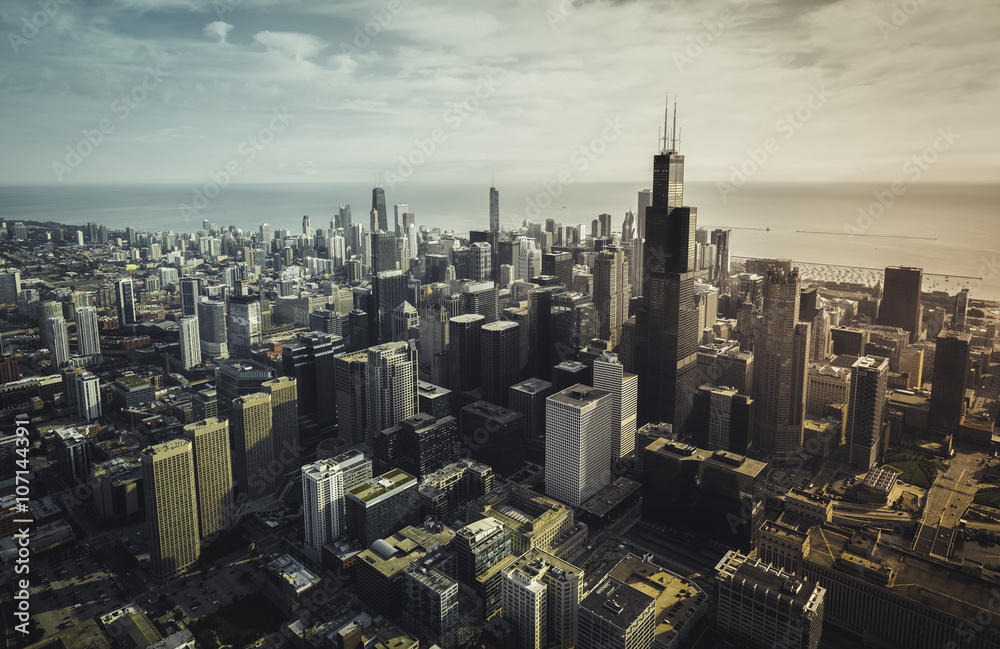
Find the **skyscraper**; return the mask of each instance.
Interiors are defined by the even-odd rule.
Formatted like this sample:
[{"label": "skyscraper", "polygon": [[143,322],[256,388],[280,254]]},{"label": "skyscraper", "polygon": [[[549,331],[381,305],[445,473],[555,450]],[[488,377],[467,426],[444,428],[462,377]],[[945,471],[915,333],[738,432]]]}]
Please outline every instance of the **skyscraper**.
[{"label": "skyscraper", "polygon": [[194,315],[190,315],[182,317],[179,323],[180,352],[182,365],[185,370],[189,369],[201,363],[201,347],[199,321],[198,317]]},{"label": "skyscraper", "polygon": [[614,426],[612,419],[612,397],[610,392],[578,384],[550,396],[546,401],[545,476],[545,495],[577,508],[611,482],[610,458]]},{"label": "skyscraper", "polygon": [[21,290],[20,271],[16,270],[12,271],[8,270],[0,273],[0,304],[16,304],[18,296]]},{"label": "skyscraper", "polygon": [[223,300],[201,297],[198,309],[199,333],[202,353],[212,358],[228,357],[228,339],[226,309],[226,304]]},{"label": "skyscraper", "polygon": [[300,466],[298,459],[302,451],[299,434],[297,379],[283,376],[264,382],[261,386],[262,391],[271,397],[274,452],[276,463],[286,470],[292,465]]},{"label": "skyscraper", "polygon": [[388,231],[387,222],[387,213],[384,188],[379,187],[375,187],[372,191],[371,231],[375,231],[379,230]]},{"label": "skyscraper", "polygon": [[282,355],[283,371],[285,375],[296,379],[299,414],[312,418],[322,427],[336,423],[337,409],[337,396],[335,387],[334,356],[346,351],[346,345],[342,337],[312,331],[304,334],[300,334],[297,341],[284,345]]},{"label": "skyscraper", "polygon": [[628,316],[629,287],[625,259],[621,248],[608,246],[599,252],[594,264],[594,286],[593,299],[597,314],[596,337],[609,343],[612,350],[617,349],[620,340],[621,328]]},{"label": "skyscraper", "polygon": [[387,271],[397,271],[398,267],[399,255],[396,235],[390,232],[379,230],[370,233],[372,253],[371,274],[374,275]]},{"label": "skyscraper", "polygon": [[275,450],[271,398],[268,393],[258,392],[253,394],[239,397],[233,400],[230,421],[232,441],[233,475],[239,491],[246,494],[251,499],[256,499],[269,494],[275,486]]},{"label": "skyscraper", "polygon": [[137,318],[135,306],[133,281],[130,277],[123,279],[119,279],[116,283],[116,302],[119,324],[120,328],[124,329],[129,326],[136,324]]},{"label": "skyscraper", "polygon": [[469,252],[470,264],[469,273],[470,279],[479,282],[488,282],[492,281],[492,248],[489,242],[475,242],[470,245]]},{"label": "skyscraper", "polygon": [[451,389],[459,392],[472,390],[479,386],[482,378],[481,372],[482,364],[482,328],[486,320],[483,316],[475,314],[466,314],[450,318],[449,324],[451,379]]},{"label": "skyscraper", "polygon": [[490,210],[490,230],[493,232],[500,232],[500,220],[499,191],[493,186],[491,186],[489,194]]},{"label": "skyscraper", "polygon": [[67,326],[64,318],[60,316],[48,317],[46,325],[48,343],[50,348],[50,358],[51,362],[54,367],[61,367],[70,360],[69,342]]},{"label": "skyscraper", "polygon": [[98,324],[96,307],[88,306],[76,307],[75,315],[78,353],[82,356],[89,356],[101,354],[100,345],[100,332]]},{"label": "skyscraper", "polygon": [[199,278],[185,277],[180,280],[180,291],[182,314],[184,316],[194,316],[198,315],[198,303],[201,296],[201,281]]},{"label": "skyscraper", "polygon": [[90,372],[83,372],[75,375],[75,383],[78,417],[87,421],[91,421],[102,415],[102,408],[99,377]]},{"label": "skyscraper", "polygon": [[415,342],[388,343],[368,348],[367,352],[366,375],[367,427],[366,442],[371,446],[376,435],[380,432],[415,414],[417,410],[418,388],[417,368],[418,358]]},{"label": "skyscraper", "polygon": [[866,356],[854,362],[851,369],[850,391],[847,418],[844,426],[849,455],[849,464],[862,471],[870,470],[881,456],[883,429],[889,362],[887,358],[871,356]]},{"label": "skyscraper", "polygon": [[616,354],[604,351],[594,362],[593,369],[594,388],[612,393],[612,420],[611,459],[622,459],[634,451],[635,443],[637,412],[638,376],[625,372]]},{"label": "skyscraper", "polygon": [[696,208],[682,207],[684,157],[675,151],[673,138],[665,138],[662,152],[654,157],[652,201],[639,225],[644,235],[642,303],[636,314],[634,366],[639,379],[639,422],[670,422],[676,432],[686,432],[697,381],[698,313],[694,300]]},{"label": "skyscraper", "polygon": [[910,343],[918,342],[921,331],[921,318],[922,312],[921,301],[922,269],[909,267],[886,267],[884,277],[882,302],[879,309],[877,324],[901,328],[910,332]]},{"label": "skyscraper", "polygon": [[303,508],[305,527],[305,544],[319,552],[327,544],[339,537],[346,525],[343,519],[344,503],[344,489],[343,474],[336,462],[326,459],[302,467]]},{"label": "skyscraper", "polygon": [[757,450],[773,454],[776,459],[788,461],[796,458],[802,445],[807,377],[808,350],[810,337],[808,323],[798,323],[800,288],[798,269],[787,272],[784,268],[771,266],[763,282],[763,315],[755,316],[754,337],[753,387],[756,404],[756,416],[753,445]]},{"label": "skyscraper", "polygon": [[511,534],[501,522],[491,517],[486,517],[458,529],[451,545],[455,549],[456,563],[456,574],[458,581],[474,589],[483,602],[483,618],[489,618],[502,606],[502,571],[517,559],[512,554]]},{"label": "skyscraper", "polygon": [[200,535],[204,538],[229,528],[235,517],[232,472],[228,421],[212,417],[184,426],[184,434],[191,441],[193,452]]},{"label": "skyscraper", "polygon": [[523,649],[544,649],[550,647],[569,649],[577,646],[579,605],[583,595],[583,570],[538,548],[532,548],[504,571],[502,585],[502,605],[504,618],[514,623],[518,631],[518,648]]},{"label": "skyscraper", "polygon": [[236,296],[229,299],[228,330],[229,334],[228,349],[231,358],[250,358],[251,347],[261,342],[263,330],[261,302],[256,297],[246,296]]},{"label": "skyscraper", "polygon": [[391,270],[379,273],[372,280],[372,297],[374,313],[369,322],[370,336],[370,341],[390,342],[392,338],[393,311],[407,298],[407,278],[400,270]]},{"label": "skyscraper", "polygon": [[262,383],[273,378],[275,374],[273,369],[256,361],[250,360],[227,359],[219,361],[215,376],[218,405],[218,416],[223,419],[228,419],[232,412],[232,401],[238,397],[249,395],[260,391]]},{"label": "skyscraper", "polygon": [[193,445],[189,440],[177,438],[142,450],[143,487],[145,492],[145,504],[151,567],[155,580],[163,582],[182,575],[198,561],[200,550],[200,541]]},{"label": "skyscraper", "polygon": [[501,321],[483,325],[481,332],[481,379],[483,400],[506,407],[508,403],[508,394],[510,387],[516,383],[520,374],[520,324],[512,321]]},{"label": "skyscraper", "polygon": [[656,602],[653,597],[613,577],[607,576],[581,602],[579,618],[579,638],[578,649],[651,649],[654,644]]},{"label": "skyscraper", "polygon": [[934,355],[929,424],[933,431],[953,433],[958,427],[965,412],[965,401],[971,362],[971,334],[948,330],[943,330],[937,339]]},{"label": "skyscraper", "polygon": [[339,355],[334,358],[334,378],[337,408],[338,436],[352,445],[366,443],[368,432],[367,373],[368,351],[366,349]]}]

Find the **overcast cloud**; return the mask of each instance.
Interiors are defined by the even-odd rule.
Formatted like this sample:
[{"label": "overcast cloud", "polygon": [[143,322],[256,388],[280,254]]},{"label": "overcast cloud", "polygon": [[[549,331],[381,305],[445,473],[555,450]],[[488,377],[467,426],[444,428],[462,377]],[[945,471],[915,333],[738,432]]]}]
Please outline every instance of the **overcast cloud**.
[{"label": "overcast cloud", "polygon": [[238,148],[266,128],[277,109],[295,116],[246,166],[238,182],[365,182],[396,171],[400,161],[439,129],[444,138],[412,179],[426,181],[534,180],[552,175],[617,117],[622,134],[594,163],[592,178],[619,182],[648,178],[666,91],[677,98],[689,179],[718,181],[771,137],[778,146],[755,176],[764,181],[893,181],[908,158],[931,145],[940,128],[959,137],[923,179],[930,182],[995,182],[1000,165],[998,1],[712,0],[392,0],[388,1],[172,0],[4,0],[0,13],[4,41],[0,58],[0,183],[55,182],[52,167],[91,130],[107,127],[86,163],[65,178],[66,182],[197,182],[238,154]]}]

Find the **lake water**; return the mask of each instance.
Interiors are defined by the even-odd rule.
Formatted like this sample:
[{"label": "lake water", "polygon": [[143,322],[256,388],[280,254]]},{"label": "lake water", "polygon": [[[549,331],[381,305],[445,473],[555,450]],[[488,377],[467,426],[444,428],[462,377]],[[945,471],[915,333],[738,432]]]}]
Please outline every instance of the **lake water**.
[{"label": "lake water", "polygon": [[[698,207],[699,227],[733,227],[732,255],[746,257],[783,257],[805,262],[877,269],[889,265],[920,266],[937,287],[953,293],[963,286],[971,287],[973,298],[1000,300],[1000,185],[911,185],[887,207],[877,201],[877,191],[888,204],[887,185],[843,184],[784,184],[750,183],[723,198],[715,183],[687,182],[684,203]],[[368,223],[371,200],[371,185],[335,183],[329,184],[231,185],[212,193],[214,197],[202,203],[195,201],[197,188],[189,185],[0,185],[0,216],[9,222],[21,219],[82,225],[94,220],[114,230],[132,226],[141,231],[193,231],[201,229],[202,219],[255,231],[261,222],[299,232],[303,215],[309,214],[313,227],[326,228],[341,203],[351,204],[354,222]],[[614,229],[619,230],[627,208],[635,209],[638,191],[649,183],[592,183],[545,187],[543,183],[511,183],[500,185],[502,226],[517,227],[526,216],[536,223],[552,217],[564,225],[588,224],[601,213],[612,213]],[[412,182],[385,187],[387,205],[406,203],[420,225],[464,232],[488,227],[488,187],[480,185]]]}]

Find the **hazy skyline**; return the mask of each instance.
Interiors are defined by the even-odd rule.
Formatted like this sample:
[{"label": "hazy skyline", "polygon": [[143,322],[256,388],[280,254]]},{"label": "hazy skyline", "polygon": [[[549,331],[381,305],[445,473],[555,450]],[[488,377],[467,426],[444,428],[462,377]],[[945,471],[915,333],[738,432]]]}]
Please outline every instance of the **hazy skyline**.
[{"label": "hazy skyline", "polygon": [[[992,111],[1000,101],[1000,59],[993,31],[1000,20],[1000,2],[961,3],[836,1],[606,2],[543,0],[324,2],[260,0],[122,0],[111,2],[14,0],[0,8],[5,41],[0,59],[4,183],[202,182],[230,167],[233,182],[376,182],[380,173],[417,181],[543,181],[569,169],[582,182],[648,179],[657,130],[662,125],[664,91],[677,99],[689,180],[730,182],[734,165],[754,181],[995,182],[1000,132]],[[918,166],[907,160],[927,150],[931,156]],[[411,172],[399,159],[418,162]]]}]

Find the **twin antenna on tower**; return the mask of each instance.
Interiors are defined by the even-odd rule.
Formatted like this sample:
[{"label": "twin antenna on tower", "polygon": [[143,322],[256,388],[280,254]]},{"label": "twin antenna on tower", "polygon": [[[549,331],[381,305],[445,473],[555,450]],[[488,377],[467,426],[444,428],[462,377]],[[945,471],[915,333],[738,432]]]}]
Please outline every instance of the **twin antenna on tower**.
[{"label": "twin antenna on tower", "polygon": [[661,153],[673,152],[677,152],[677,145],[680,140],[680,132],[677,128],[676,121],[676,99],[674,105],[674,110],[672,126],[670,125],[669,114],[669,101],[668,94],[665,101],[664,120],[664,125],[662,129],[658,134],[658,145],[660,145]]}]

